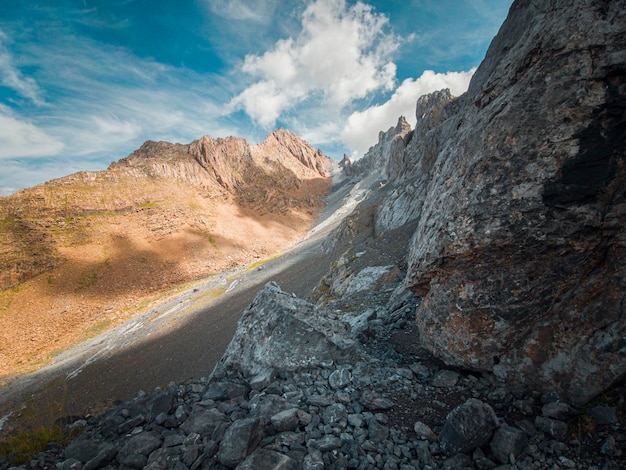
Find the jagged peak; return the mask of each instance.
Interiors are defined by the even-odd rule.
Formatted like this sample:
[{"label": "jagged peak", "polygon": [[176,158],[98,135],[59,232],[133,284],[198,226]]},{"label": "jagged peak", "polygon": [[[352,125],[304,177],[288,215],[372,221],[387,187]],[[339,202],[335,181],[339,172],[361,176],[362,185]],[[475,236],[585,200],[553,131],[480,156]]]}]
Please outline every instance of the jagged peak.
[{"label": "jagged peak", "polygon": [[424,118],[430,111],[436,107],[451,101],[456,98],[451,93],[449,88],[445,88],[431,93],[420,96],[417,101],[416,108],[416,118],[418,122]]}]

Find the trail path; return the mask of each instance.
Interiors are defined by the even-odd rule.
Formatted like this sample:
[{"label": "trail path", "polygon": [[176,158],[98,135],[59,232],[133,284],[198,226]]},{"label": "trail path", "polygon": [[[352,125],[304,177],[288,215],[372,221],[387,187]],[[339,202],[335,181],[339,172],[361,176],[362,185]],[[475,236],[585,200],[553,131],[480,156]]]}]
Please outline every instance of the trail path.
[{"label": "trail path", "polygon": [[140,390],[148,391],[173,381],[180,382],[192,377],[208,377],[234,334],[238,319],[262,286],[270,280],[277,282],[283,289],[300,297],[307,297],[335,259],[335,255],[322,253],[321,246],[324,237],[344,219],[367,193],[368,181],[340,185],[339,171],[337,167],[333,176],[338,189],[328,196],[328,202],[319,220],[305,237],[279,256],[256,266],[221,273],[177,295],[161,305],[65,352],[55,358],[55,362],[34,373],[16,378],[0,389],[0,431],[4,417],[19,410],[26,402],[34,414],[53,418],[74,414],[81,415],[102,410],[115,402],[130,399]]}]

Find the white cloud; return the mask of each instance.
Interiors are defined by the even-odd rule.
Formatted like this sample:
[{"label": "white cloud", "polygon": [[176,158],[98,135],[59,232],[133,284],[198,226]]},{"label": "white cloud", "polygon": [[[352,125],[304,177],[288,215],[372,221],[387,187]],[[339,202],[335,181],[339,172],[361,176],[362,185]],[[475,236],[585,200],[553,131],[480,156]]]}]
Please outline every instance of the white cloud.
[{"label": "white cloud", "polygon": [[347,120],[341,134],[341,138],[351,151],[354,158],[359,158],[373,145],[377,142],[378,133],[382,130],[386,131],[389,127],[394,126],[400,116],[404,116],[413,128],[416,122],[415,107],[417,99],[422,95],[446,88],[450,89],[453,95],[458,96],[465,92],[469,86],[469,82],[476,69],[465,72],[436,73],[427,69],[418,79],[405,79],[385,103],[360,111],[352,113]]},{"label": "white cloud", "polygon": [[50,135],[32,123],[14,116],[11,110],[7,107],[0,104],[0,143],[0,158],[4,159],[9,158],[52,156],[56,155],[65,147],[62,141]]},{"label": "white cloud", "polygon": [[384,31],[388,23],[386,16],[374,13],[371,7],[360,2],[350,6],[343,0],[317,0],[309,5],[302,14],[302,29],[297,37],[277,41],[274,48],[261,55],[247,55],[241,70],[258,80],[232,99],[227,112],[242,109],[256,122],[267,128],[271,127],[281,115],[306,101],[310,105],[323,109],[338,110],[374,92],[394,89],[396,67],[389,59],[391,54],[397,47],[397,39]]},{"label": "white cloud", "polygon": [[212,13],[228,19],[240,20],[257,22],[261,23],[269,21],[276,7],[277,2],[274,0],[256,0],[252,1],[240,0],[206,0],[207,5]]},{"label": "white cloud", "polygon": [[41,90],[36,81],[31,77],[25,77],[15,65],[13,57],[7,49],[5,45],[7,41],[7,35],[0,29],[0,83],[5,86],[13,90],[22,96],[30,100],[37,105],[41,105],[45,104],[43,99]]}]

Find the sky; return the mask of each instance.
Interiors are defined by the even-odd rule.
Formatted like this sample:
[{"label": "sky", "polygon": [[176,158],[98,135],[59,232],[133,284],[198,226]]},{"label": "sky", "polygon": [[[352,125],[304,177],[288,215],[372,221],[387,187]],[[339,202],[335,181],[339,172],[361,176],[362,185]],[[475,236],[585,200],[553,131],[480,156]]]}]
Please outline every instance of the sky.
[{"label": "sky", "polygon": [[279,127],[290,129],[330,157],[359,159],[377,141],[379,131],[393,127],[401,114],[414,126],[416,100],[423,94],[448,87],[455,96],[462,94],[507,14],[512,0],[133,0],[0,0],[0,197],[80,170],[102,170],[141,146],[147,140],[187,143],[206,135],[213,137],[242,136],[252,144],[262,142],[267,134]]}]

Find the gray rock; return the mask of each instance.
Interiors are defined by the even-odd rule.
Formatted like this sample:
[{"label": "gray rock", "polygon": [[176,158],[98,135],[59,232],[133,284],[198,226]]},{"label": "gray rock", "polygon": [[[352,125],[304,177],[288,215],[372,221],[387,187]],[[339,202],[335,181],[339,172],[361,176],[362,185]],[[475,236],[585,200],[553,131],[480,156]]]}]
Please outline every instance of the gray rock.
[{"label": "gray rock", "polygon": [[323,414],[323,419],[324,423],[333,427],[337,427],[344,428],[347,424],[347,417],[348,413],[346,407],[342,404],[339,403],[328,406]]},{"label": "gray rock", "polygon": [[236,421],[228,428],[221,442],[217,456],[220,463],[230,468],[234,468],[250,454],[258,444],[262,437],[262,427],[258,418],[249,418]]},{"label": "gray rock", "polygon": [[[515,2],[464,95],[419,120],[406,148],[393,160],[400,165],[390,183],[397,189],[379,204],[375,222],[378,232],[394,225],[390,220],[400,212],[417,221],[409,253],[405,286],[423,299],[415,314],[421,344],[447,364],[477,370],[493,371],[509,383],[524,384],[538,390],[556,389],[570,404],[582,405],[626,374],[626,359],[623,342],[626,332],[622,293],[626,291],[626,250],[622,247],[626,231],[626,215],[622,189],[624,156],[623,105],[623,69],[626,32],[622,2],[608,2],[600,9],[595,1],[579,0],[562,9],[559,0]],[[590,52],[601,43],[602,52]]]},{"label": "gray rock", "polygon": [[257,295],[252,303],[243,313],[239,321],[235,334],[221,360],[216,366],[213,375],[217,377],[223,374],[231,367],[243,372],[249,376],[254,376],[269,368],[279,370],[295,370],[306,367],[325,364],[344,359],[353,358],[356,353],[357,343],[348,336],[347,325],[319,312],[316,306],[282,291],[278,285],[270,281]]},{"label": "gray rock", "polygon": [[180,426],[182,430],[189,434],[194,433],[207,436],[211,436],[218,426],[227,421],[227,417],[222,413],[216,409],[213,408],[208,410],[203,410],[193,414],[187,418],[185,422]]},{"label": "gray rock", "polygon": [[514,457],[518,457],[527,444],[528,440],[525,433],[516,427],[505,424],[503,424],[496,430],[490,443],[490,447],[494,455],[499,462],[503,464],[509,463],[511,454]]},{"label": "gray rock", "polygon": [[250,388],[249,386],[241,384],[229,382],[214,382],[209,385],[206,392],[203,397],[204,400],[211,400],[220,401],[229,400],[238,397],[246,398]]},{"label": "gray rock", "polygon": [[439,370],[433,378],[432,385],[436,387],[443,388],[450,388],[455,386],[458,380],[459,376],[457,372],[449,370]]},{"label": "gray rock", "polygon": [[106,466],[114,460],[117,454],[118,450],[116,446],[110,443],[104,443],[101,447],[97,455],[88,461],[83,465],[82,470],[97,470]]},{"label": "gray rock", "polygon": [[329,384],[333,390],[341,389],[345,387],[350,384],[351,380],[351,374],[349,369],[345,368],[343,368],[333,371],[329,377]]},{"label": "gray rock", "polygon": [[[117,458],[120,463],[134,467],[135,463],[138,461],[136,456],[143,456],[147,462],[147,456],[154,450],[161,445],[161,440],[159,436],[152,432],[144,431],[130,437],[119,451],[117,455]],[[145,466],[145,461],[142,466]],[[134,462],[132,464],[127,462]]]},{"label": "gray rock", "polygon": [[537,416],[535,419],[535,425],[538,430],[554,438],[559,440],[564,439],[567,433],[567,424],[562,421],[548,418],[541,416]]},{"label": "gray rock", "polygon": [[259,391],[265,388],[275,379],[276,373],[275,369],[268,368],[266,369],[261,369],[255,376],[250,379],[249,383],[252,390]]},{"label": "gray rock", "polygon": [[392,408],[394,404],[392,400],[382,397],[374,393],[369,392],[363,394],[362,401],[363,405],[370,411],[385,410]]},{"label": "gray rock", "polygon": [[299,420],[298,411],[300,411],[296,408],[292,408],[287,410],[282,411],[274,415],[269,419],[276,432],[292,431],[298,428],[300,424]]},{"label": "gray rock", "polygon": [[609,406],[598,406],[590,409],[587,414],[595,420],[599,424],[613,424],[617,422],[617,408]]},{"label": "gray rock", "polygon": [[414,425],[414,430],[418,437],[425,439],[429,441],[434,442],[438,441],[438,437],[430,427],[421,421],[417,421]]},{"label": "gray rock", "polygon": [[493,430],[499,425],[497,417],[491,406],[476,399],[471,398],[465,403],[453,409],[449,414],[439,435],[439,442],[441,449],[446,455],[450,456],[460,453],[467,453],[487,443],[491,438]]},{"label": "gray rock", "polygon": [[102,444],[102,442],[90,440],[77,439],[71,443],[65,448],[64,453],[65,458],[78,460],[83,463],[85,463],[97,456],[100,451]]},{"label": "gray rock", "polygon": [[328,452],[333,450],[338,449],[342,446],[342,442],[340,438],[332,435],[326,435],[320,439],[309,441],[308,445],[322,452]]},{"label": "gray rock", "polygon": [[568,404],[564,402],[552,402],[550,403],[546,403],[542,408],[542,415],[546,417],[561,420],[568,420],[580,414],[580,412]]},{"label": "gray rock", "polygon": [[299,467],[296,461],[286,455],[273,451],[261,448],[256,450],[235,468],[238,470],[257,470],[261,469],[284,470],[297,470]]}]

